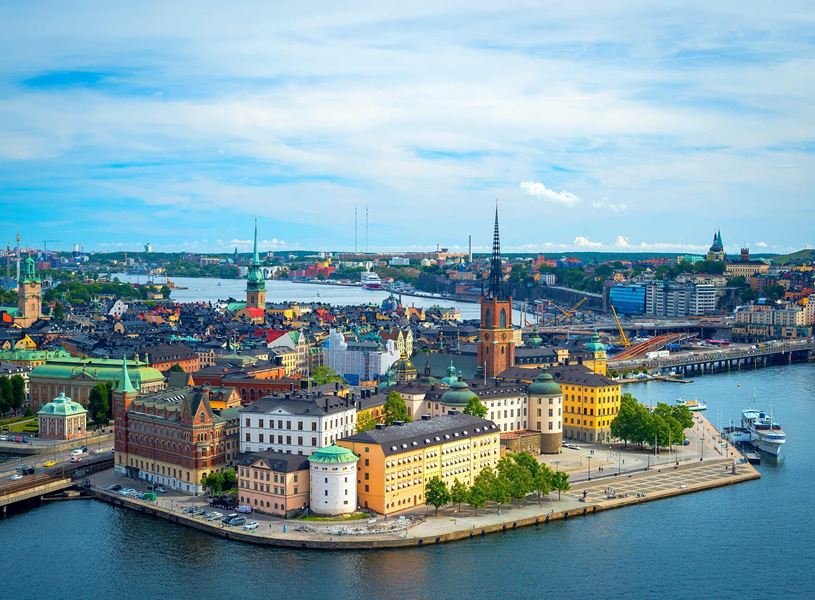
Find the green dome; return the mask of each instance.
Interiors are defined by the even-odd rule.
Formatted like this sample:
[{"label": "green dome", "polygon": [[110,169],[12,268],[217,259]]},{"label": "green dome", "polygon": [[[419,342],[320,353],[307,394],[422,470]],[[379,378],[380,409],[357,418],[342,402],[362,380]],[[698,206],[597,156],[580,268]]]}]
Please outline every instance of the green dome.
[{"label": "green dome", "polygon": [[451,359],[448,369],[447,367],[447,376],[442,378],[441,382],[446,384],[451,387],[452,387],[454,383],[458,381],[458,372]]},{"label": "green dome", "polygon": [[59,396],[43,406],[38,412],[39,415],[62,415],[66,416],[83,414],[87,412],[81,405],[73,401],[62,392],[60,392]]},{"label": "green dome", "polygon": [[561,387],[554,380],[552,376],[549,372],[543,372],[537,376],[534,382],[528,387],[528,394],[536,396],[561,396],[562,392]]},{"label": "green dome", "polygon": [[450,389],[443,394],[440,400],[442,404],[449,405],[464,406],[473,398],[478,398],[477,394],[470,390],[466,382],[458,380],[451,384]]},{"label": "green dome", "polygon": [[350,450],[346,448],[335,445],[331,445],[317,450],[308,457],[309,462],[327,464],[356,463],[359,457]]},{"label": "green dome", "polygon": [[599,334],[595,331],[591,338],[590,342],[586,345],[586,349],[593,352],[605,352],[605,347],[600,340]]},{"label": "green dome", "polygon": [[539,335],[535,334],[526,340],[525,344],[529,346],[536,347],[540,346],[543,342],[543,340]]}]

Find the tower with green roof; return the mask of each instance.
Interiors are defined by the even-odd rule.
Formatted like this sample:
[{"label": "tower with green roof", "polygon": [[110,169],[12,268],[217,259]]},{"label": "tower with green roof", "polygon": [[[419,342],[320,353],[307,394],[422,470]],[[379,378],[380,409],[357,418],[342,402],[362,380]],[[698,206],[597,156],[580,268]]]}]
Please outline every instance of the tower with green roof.
[{"label": "tower with green roof", "polygon": [[357,507],[357,464],[359,457],[350,449],[337,445],[331,445],[317,450],[308,457],[309,465],[310,508],[312,512],[324,515],[341,515],[355,512]]},{"label": "tower with green roof", "polygon": [[122,367],[115,388],[112,392],[112,413],[115,427],[114,432],[115,469],[117,473],[125,474],[126,470],[125,458],[128,453],[127,427],[128,411],[131,405],[138,395],[138,390],[131,381],[128,370],[127,357],[123,354]]},{"label": "tower with green roof", "polygon": [[266,300],[265,282],[261,267],[258,250],[257,219],[255,219],[254,235],[253,254],[247,277],[246,292],[246,306],[249,308],[265,308]]},{"label": "tower with green roof", "polygon": [[28,327],[42,317],[42,299],[41,297],[42,285],[41,279],[36,275],[36,264],[33,257],[30,253],[25,261],[25,271],[18,285],[18,315],[15,319],[15,323],[23,327]]}]

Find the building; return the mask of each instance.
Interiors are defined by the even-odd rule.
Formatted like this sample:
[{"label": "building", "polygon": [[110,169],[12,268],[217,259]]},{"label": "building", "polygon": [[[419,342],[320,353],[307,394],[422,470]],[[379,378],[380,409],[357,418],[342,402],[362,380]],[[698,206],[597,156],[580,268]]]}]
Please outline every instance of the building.
[{"label": "building", "polygon": [[344,333],[332,328],[329,332],[325,353],[325,363],[352,385],[357,385],[362,381],[378,380],[400,357],[395,342],[391,340],[385,340],[384,345],[374,341],[368,341],[346,340]]},{"label": "building", "polygon": [[594,372],[585,365],[577,365],[560,365],[552,369],[552,377],[562,390],[563,406],[563,437],[582,441],[601,443],[610,440],[610,423],[619,412],[621,396],[621,385]]},{"label": "building", "polygon": [[491,262],[488,287],[480,302],[481,312],[477,352],[477,364],[487,377],[493,377],[515,364],[515,341],[512,328],[512,299],[503,292],[498,213],[496,206],[493,243],[493,252]]},{"label": "building", "polygon": [[33,256],[29,255],[25,261],[25,271],[22,275],[17,291],[18,301],[16,307],[0,307],[0,312],[8,315],[7,319],[15,325],[23,328],[28,327],[43,317],[42,310],[42,282],[36,273],[36,264]]},{"label": "building", "polygon": [[720,231],[717,231],[714,235],[713,242],[706,256],[706,261],[714,261],[723,262],[726,258],[725,250],[724,249]]},{"label": "building", "polygon": [[[116,386],[121,380],[123,360],[70,357],[53,358],[49,358],[46,363],[33,369],[30,375],[31,400],[32,410],[37,411],[44,404],[62,392],[86,408],[90,391],[96,384],[109,382]],[[165,378],[163,374],[139,359],[138,355],[133,359],[125,362],[130,372],[131,379],[142,394],[147,394],[165,389]]]},{"label": "building", "polygon": [[201,369],[201,360],[199,355],[191,348],[183,344],[158,344],[144,348],[144,361],[154,368],[160,371],[168,371],[175,365],[179,365],[186,373],[192,373]]},{"label": "building", "polygon": [[767,274],[769,271],[769,265],[761,260],[750,260],[748,248],[742,248],[739,259],[734,261],[727,261],[725,265],[725,271],[728,277],[743,277],[746,279],[758,274]]},{"label": "building", "polygon": [[62,392],[57,397],[43,406],[38,412],[39,437],[44,439],[61,440],[67,440],[80,438],[86,435],[86,424],[87,412],[85,408],[73,401]]},{"label": "building", "polygon": [[307,507],[309,500],[309,462],[305,456],[265,451],[240,455],[236,472],[238,484],[238,499],[241,504],[251,506],[255,511],[287,518]]},{"label": "building", "polygon": [[261,308],[265,309],[266,302],[265,281],[261,269],[261,264],[259,259],[257,243],[257,220],[255,221],[253,255],[247,276],[246,295],[247,308]]},{"label": "building", "polygon": [[563,393],[561,388],[554,380],[552,375],[548,372],[540,373],[527,390],[530,416],[529,421],[535,423],[535,428],[540,434],[540,453],[561,453],[562,443],[562,425]]},{"label": "building", "polygon": [[811,337],[813,333],[813,326],[815,319],[812,307],[809,303],[805,306],[782,304],[756,304],[737,308],[735,315],[735,321],[731,332],[732,340],[740,342],[748,342],[772,339],[794,339]]},{"label": "building", "polygon": [[646,310],[646,287],[641,284],[631,284],[629,285],[615,285],[609,289],[609,302],[614,307],[616,312],[621,315],[644,315]]},{"label": "building", "polygon": [[356,431],[356,407],[352,399],[326,394],[322,391],[311,392],[303,390],[298,392],[279,393],[263,398],[240,410],[240,449],[242,453],[258,452],[266,450],[308,456],[319,448],[333,444],[339,439]]},{"label": "building", "polygon": [[713,284],[688,282],[682,283],[659,281],[645,282],[645,314],[649,316],[673,318],[674,317],[699,316],[716,312],[717,300],[717,288]]},{"label": "building", "polygon": [[208,388],[193,387],[143,394],[135,388],[129,376],[127,362],[123,361],[119,380],[113,395],[115,470],[119,474],[144,480],[183,492],[197,495],[203,493],[202,479],[211,473],[219,471],[235,464],[238,448],[238,410],[225,410],[218,414],[211,407]]},{"label": "building", "polygon": [[309,462],[310,509],[314,513],[322,515],[336,515],[347,514],[355,512],[357,507],[357,474],[359,457],[350,450],[339,445],[332,445],[317,450],[308,457]]},{"label": "building", "polygon": [[457,413],[434,417],[427,415],[416,421],[385,426],[380,424],[374,429],[356,434],[337,441],[338,445],[347,448],[359,457],[357,483],[358,502],[360,506],[387,515],[425,504],[425,483],[434,477],[439,477],[450,487],[456,479],[467,485],[472,485],[479,472],[487,466],[495,468],[500,457],[500,436],[497,426],[488,420]]}]

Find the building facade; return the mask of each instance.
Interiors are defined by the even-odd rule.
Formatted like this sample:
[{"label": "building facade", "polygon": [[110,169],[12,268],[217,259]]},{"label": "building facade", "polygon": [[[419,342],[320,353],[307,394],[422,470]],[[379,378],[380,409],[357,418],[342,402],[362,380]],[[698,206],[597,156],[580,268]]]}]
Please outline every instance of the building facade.
[{"label": "building facade", "polygon": [[63,393],[42,407],[38,412],[39,438],[58,440],[69,440],[83,437],[87,434],[86,424],[87,412],[85,408],[73,401]]},{"label": "building facade", "polygon": [[319,449],[308,457],[309,466],[310,510],[316,514],[327,515],[337,515],[354,513],[357,507],[357,464],[359,457],[350,450],[341,446],[333,445]]},{"label": "building facade", "polygon": [[610,433],[611,422],[619,412],[621,397],[621,385],[601,375],[582,365],[561,365],[552,369],[552,376],[562,390],[563,418],[563,438],[596,443],[608,442],[611,438]]},{"label": "building facade", "polygon": [[461,414],[449,414],[437,417],[424,416],[421,420],[389,426],[378,425],[376,429],[356,434],[338,441],[338,445],[347,448],[359,456],[357,484],[358,503],[362,507],[387,515],[425,504],[425,483],[435,476],[441,479],[450,487],[456,479],[470,486],[480,471],[487,466],[495,468],[500,457],[500,438],[497,426],[488,420]]},{"label": "building facade", "polygon": [[307,507],[309,500],[309,460],[304,456],[265,451],[240,455],[236,472],[238,483],[238,499],[241,504],[251,506],[255,511],[287,518]]}]

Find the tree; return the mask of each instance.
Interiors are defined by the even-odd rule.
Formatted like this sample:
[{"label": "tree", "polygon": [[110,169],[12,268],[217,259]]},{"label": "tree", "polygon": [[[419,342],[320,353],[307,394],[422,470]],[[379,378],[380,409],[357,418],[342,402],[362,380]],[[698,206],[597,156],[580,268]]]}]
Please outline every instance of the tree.
[{"label": "tree", "polygon": [[2,376],[0,379],[0,411],[4,414],[13,408],[13,390],[10,378],[7,376]]},{"label": "tree", "polygon": [[472,416],[480,418],[484,418],[488,411],[487,407],[483,404],[477,396],[474,396],[469,399],[467,404],[462,413]]},{"label": "tree", "polygon": [[531,489],[532,477],[530,469],[518,463],[515,454],[510,454],[499,461],[498,466],[499,479],[503,478],[506,482],[506,490],[508,497],[518,502],[525,498]]},{"label": "tree", "polygon": [[467,501],[469,492],[467,485],[461,482],[456,477],[450,489],[450,501],[458,505],[458,510],[461,511],[461,504]]},{"label": "tree", "polygon": [[357,414],[357,419],[356,424],[358,433],[374,429],[376,425],[376,421],[369,411],[364,411]]},{"label": "tree", "polygon": [[553,483],[552,484],[554,474],[548,466],[541,464],[532,477],[531,489],[538,494],[539,506],[542,502],[542,497],[547,495],[552,491]]},{"label": "tree", "polygon": [[173,364],[169,370],[171,372],[184,372],[183,368],[180,364],[176,363],[174,364]]},{"label": "tree", "polygon": [[558,500],[560,500],[562,491],[567,491],[570,487],[568,474],[564,472],[558,471],[553,474],[552,479],[552,487],[558,491]]},{"label": "tree", "polygon": [[426,483],[425,494],[426,504],[434,506],[436,516],[438,513],[439,507],[443,506],[450,501],[450,493],[446,484],[437,476],[435,476]]},{"label": "tree", "polygon": [[498,505],[499,512],[502,505],[507,503],[511,500],[510,482],[506,476],[499,474],[494,478],[490,491],[490,499]]},{"label": "tree", "polygon": [[220,472],[214,471],[203,477],[201,481],[202,486],[209,490],[210,494],[217,495],[225,492],[230,493],[234,493],[237,487],[237,483],[234,468],[228,468]]},{"label": "tree", "polygon": [[315,367],[311,373],[311,377],[316,385],[324,385],[324,384],[337,382],[342,383],[342,378],[330,367],[326,365],[320,365]]},{"label": "tree", "polygon": [[25,390],[25,381],[20,374],[16,374],[11,377],[12,396],[11,397],[11,405],[14,410],[19,410],[25,402],[26,397]]},{"label": "tree", "polygon": [[406,403],[399,392],[394,391],[389,393],[383,406],[385,424],[390,425],[397,421],[408,422],[411,420]]},{"label": "tree", "polygon": [[54,320],[64,320],[64,310],[60,302],[56,302],[54,307],[53,316]]},{"label": "tree", "polygon": [[467,502],[470,507],[474,509],[474,512],[477,517],[477,510],[485,505],[488,497],[487,491],[480,485],[476,482],[473,486],[469,488],[467,495]]},{"label": "tree", "polygon": [[90,390],[88,400],[87,409],[92,421],[98,425],[107,422],[109,407],[110,409],[107,386],[103,383],[98,383]]}]

